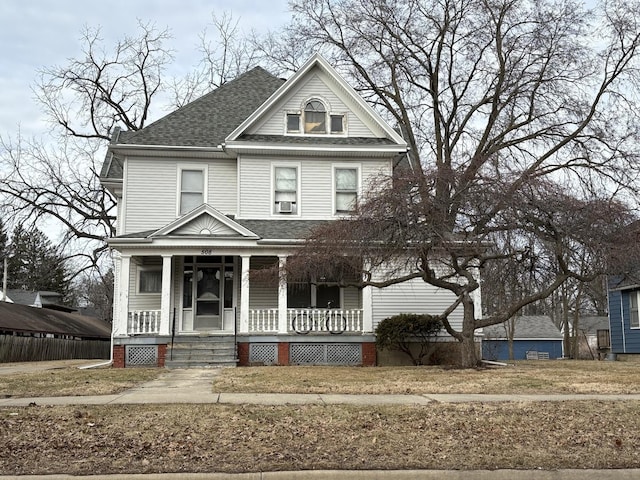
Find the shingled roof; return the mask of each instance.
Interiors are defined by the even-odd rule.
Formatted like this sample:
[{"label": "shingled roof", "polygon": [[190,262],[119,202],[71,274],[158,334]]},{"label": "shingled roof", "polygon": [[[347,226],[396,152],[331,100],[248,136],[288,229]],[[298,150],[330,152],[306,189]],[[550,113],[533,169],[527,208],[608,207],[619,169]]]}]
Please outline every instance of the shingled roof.
[{"label": "shingled roof", "polygon": [[260,67],[256,67],[211,92],[182,107],[140,130],[133,132],[122,132],[118,144],[212,147],[220,145],[231,132],[236,128],[277,90],[286,81],[273,75]]},{"label": "shingled roof", "polygon": [[100,319],[45,308],[41,308],[4,302],[0,302],[0,331],[5,332],[40,334],[49,334],[69,336],[85,339],[110,339],[111,326]]},{"label": "shingled roof", "polygon": [[[561,332],[555,325],[549,316],[524,316],[516,317],[515,324],[514,339],[556,339],[560,340],[563,338]],[[487,327],[483,329],[485,338],[490,339],[506,339],[507,336],[504,324],[499,324]]]}]

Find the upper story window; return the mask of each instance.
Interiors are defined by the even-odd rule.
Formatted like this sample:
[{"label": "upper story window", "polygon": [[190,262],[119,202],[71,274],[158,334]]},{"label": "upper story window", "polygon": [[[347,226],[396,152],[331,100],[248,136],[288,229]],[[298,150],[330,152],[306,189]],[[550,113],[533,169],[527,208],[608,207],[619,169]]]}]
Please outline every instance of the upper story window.
[{"label": "upper story window", "polygon": [[632,291],[629,295],[630,301],[630,328],[640,328],[640,319],[639,310],[638,305],[639,307],[638,297],[640,292],[636,291]]},{"label": "upper story window", "polygon": [[304,111],[304,129],[305,133],[318,134],[322,134],[326,133],[326,110],[324,104],[318,100],[312,100],[306,104]]},{"label": "upper story window", "polygon": [[350,213],[354,212],[357,206],[358,186],[358,168],[350,167],[336,167],[334,171],[335,211],[336,214]]},{"label": "upper story window", "polygon": [[274,206],[273,213],[278,214],[296,214],[298,210],[298,167],[292,167],[276,166],[274,169]]},{"label": "upper story window", "polygon": [[316,99],[312,99],[305,104],[304,109],[300,112],[288,112],[286,115],[286,127],[287,133],[301,133],[313,135],[336,134],[343,134],[345,131],[345,114],[340,114],[330,113],[323,101]]},{"label": "upper story window", "polygon": [[179,214],[182,215],[192,210],[205,202],[204,196],[205,190],[205,169],[182,169],[180,172],[180,183]]}]

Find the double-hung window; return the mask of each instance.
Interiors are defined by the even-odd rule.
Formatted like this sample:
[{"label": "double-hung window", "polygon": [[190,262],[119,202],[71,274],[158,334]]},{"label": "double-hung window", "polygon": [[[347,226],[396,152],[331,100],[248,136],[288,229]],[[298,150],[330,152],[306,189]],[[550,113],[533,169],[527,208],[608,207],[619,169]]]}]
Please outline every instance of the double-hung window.
[{"label": "double-hung window", "polygon": [[278,214],[296,214],[298,210],[298,167],[276,166],[274,169],[274,208],[273,213]]},{"label": "double-hung window", "polygon": [[640,292],[636,291],[632,291],[629,293],[630,305],[630,328],[640,328],[640,323],[639,306],[638,297]]},{"label": "double-hung window", "polygon": [[162,285],[162,270],[158,269],[139,269],[139,277],[138,292],[142,294],[154,294],[161,293]]},{"label": "double-hung window", "polygon": [[182,215],[196,208],[205,202],[204,196],[205,188],[205,171],[202,169],[182,169],[180,172],[180,185],[179,214]]},{"label": "double-hung window", "polygon": [[358,187],[358,169],[351,167],[336,167],[334,171],[335,191],[335,213],[340,214],[347,213],[351,213],[355,211],[357,205]]}]

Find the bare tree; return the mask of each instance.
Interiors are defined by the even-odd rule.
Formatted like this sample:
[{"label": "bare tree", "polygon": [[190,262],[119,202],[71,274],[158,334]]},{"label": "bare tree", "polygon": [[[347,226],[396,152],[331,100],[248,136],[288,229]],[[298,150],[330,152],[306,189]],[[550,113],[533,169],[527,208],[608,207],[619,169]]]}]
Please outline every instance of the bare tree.
[{"label": "bare tree", "polygon": [[5,199],[4,208],[8,218],[53,229],[69,256],[75,258],[76,276],[86,269],[111,267],[103,255],[107,250],[104,239],[115,235],[115,201],[101,185],[99,179],[107,144],[116,125],[131,132],[142,128],[152,119],[152,110],[178,107],[252,67],[252,49],[241,34],[239,23],[229,14],[225,13],[219,18],[213,15],[215,37],[212,41],[203,32],[200,47],[203,58],[199,68],[180,81],[170,78],[166,71],[173,59],[173,53],[167,45],[171,38],[168,29],[159,29],[153,24],[139,21],[137,33],[126,36],[111,46],[105,44],[99,29],[85,27],[81,35],[82,54],[64,65],[42,68],[34,93],[52,127],[47,139],[12,138],[0,135],[0,194]]},{"label": "bare tree", "polygon": [[172,80],[171,87],[174,106],[179,107],[226,83],[252,68],[257,64],[258,44],[250,39],[256,35],[245,34],[241,28],[240,19],[236,19],[231,12],[223,11],[222,14],[211,13],[212,19],[208,29],[204,30],[199,36],[199,51],[201,55],[201,60],[198,66],[182,78]]},{"label": "bare tree", "polygon": [[[613,232],[633,218],[618,197],[632,201],[636,192],[638,149],[638,47],[640,43],[640,5],[615,0],[591,12],[573,1],[451,0],[318,0],[293,2],[295,37],[322,50],[334,65],[350,76],[360,92],[402,130],[414,157],[414,174],[400,176],[365,202],[347,227],[340,221],[313,236],[301,253],[305,261],[290,263],[301,266],[339,248],[356,243],[368,284],[384,286],[414,278],[453,292],[455,301],[441,314],[446,330],[462,344],[461,365],[474,366],[478,361],[473,341],[475,329],[505,321],[524,307],[547,297],[568,279],[591,280],[601,273],[614,253]],[[506,260],[553,273],[545,284],[519,295],[487,316],[475,311],[473,298],[479,287],[477,271],[492,262]],[[446,318],[458,306],[465,312],[462,327],[456,331]],[[369,268],[389,265],[382,280]],[[579,261],[581,253],[588,252],[588,265]]]},{"label": "bare tree", "polygon": [[167,66],[172,60],[172,53],[164,44],[170,37],[167,30],[159,30],[152,24],[139,22],[139,33],[135,36],[126,36],[115,44],[111,51],[107,50],[100,35],[100,30],[85,27],[81,40],[83,47],[82,58],[71,59],[67,65],[41,69],[40,79],[34,90],[40,104],[53,125],[62,128],[62,133],[72,137],[91,138],[109,140],[114,127],[118,125],[129,130],[137,130],[143,127],[148,119],[153,99],[161,91],[163,74]]}]

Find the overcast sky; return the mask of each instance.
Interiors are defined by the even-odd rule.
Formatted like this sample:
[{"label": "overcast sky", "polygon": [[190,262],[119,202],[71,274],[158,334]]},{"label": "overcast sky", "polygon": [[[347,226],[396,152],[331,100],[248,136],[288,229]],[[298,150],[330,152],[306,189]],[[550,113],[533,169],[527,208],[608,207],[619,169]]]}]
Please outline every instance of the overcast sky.
[{"label": "overcast sky", "polygon": [[221,15],[225,11],[231,12],[245,30],[264,31],[277,28],[289,19],[287,0],[111,0],[105,1],[81,0],[0,0],[0,136],[15,135],[19,129],[24,136],[37,135],[45,130],[41,114],[34,100],[31,88],[36,80],[38,69],[66,64],[67,59],[79,56],[81,49],[80,37],[83,26],[100,27],[106,46],[110,46],[127,34],[136,34],[138,19],[155,22],[159,29],[169,28],[174,38],[169,46],[175,53],[174,74],[180,76],[189,71],[200,58],[197,48],[198,36],[211,22],[211,12]]}]

